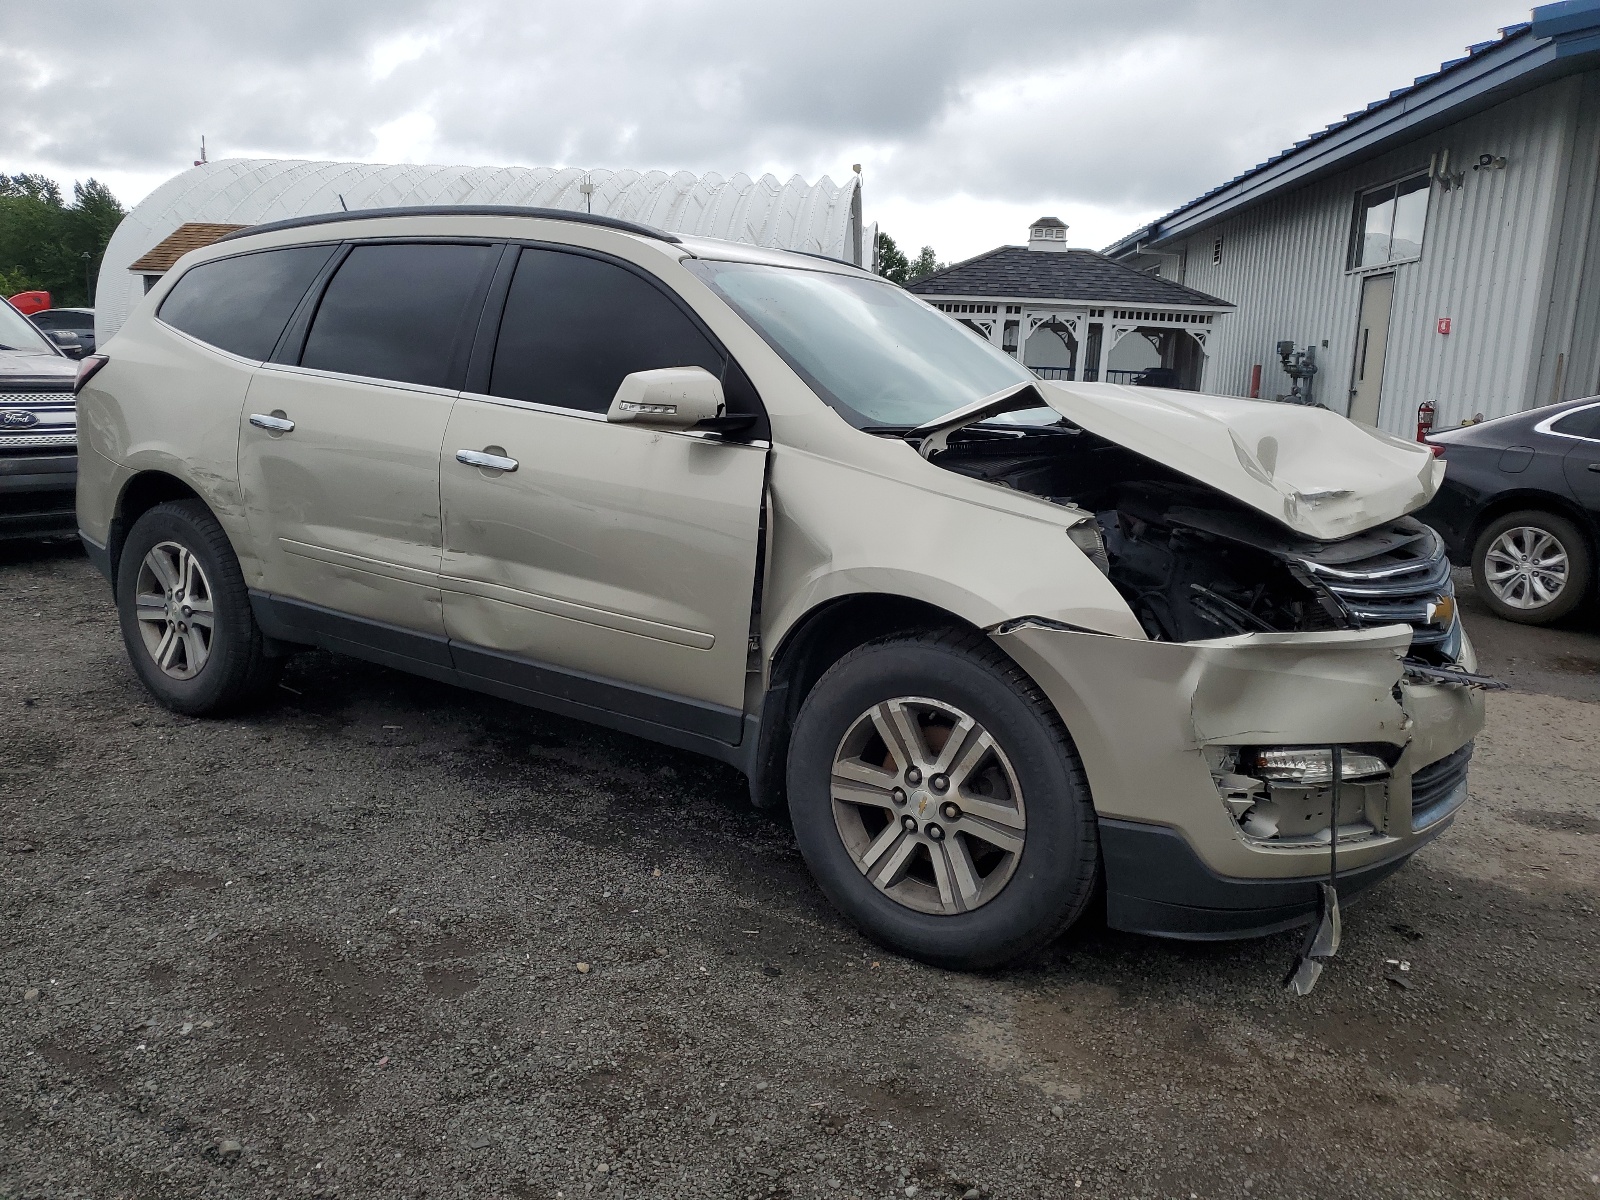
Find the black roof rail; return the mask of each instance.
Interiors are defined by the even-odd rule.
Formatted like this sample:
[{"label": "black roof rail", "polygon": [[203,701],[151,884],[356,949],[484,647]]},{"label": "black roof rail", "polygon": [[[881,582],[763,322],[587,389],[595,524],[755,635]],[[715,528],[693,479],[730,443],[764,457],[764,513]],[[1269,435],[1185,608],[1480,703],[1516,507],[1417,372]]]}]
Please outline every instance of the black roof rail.
[{"label": "black roof rail", "polygon": [[312,214],[247,227],[228,234],[217,241],[224,242],[265,232],[366,219],[433,215],[534,217],[594,225],[648,237],[674,244],[682,243],[678,236],[646,225],[607,216],[560,209],[510,205],[416,205],[362,209]]}]

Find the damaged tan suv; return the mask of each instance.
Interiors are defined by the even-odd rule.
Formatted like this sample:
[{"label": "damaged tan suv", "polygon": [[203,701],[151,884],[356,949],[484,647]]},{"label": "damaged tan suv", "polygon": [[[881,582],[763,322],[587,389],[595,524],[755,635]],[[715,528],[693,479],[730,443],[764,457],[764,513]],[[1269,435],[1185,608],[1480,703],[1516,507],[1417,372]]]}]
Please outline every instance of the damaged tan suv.
[{"label": "damaged tan suv", "polygon": [[407,208],[310,217],[241,231],[178,262],[104,349],[79,396],[82,540],[114,588],[129,656],[150,691],[183,714],[220,714],[260,696],[295,649],[318,646],[720,758],[746,773],[756,804],[787,804],[802,853],[830,899],[874,939],[949,967],[992,966],[1043,944],[1077,919],[1102,883],[1111,926],[1186,939],[1250,936],[1310,922],[1332,877],[1345,897],[1383,878],[1447,825],[1461,803],[1482,705],[1439,538],[1408,515],[1432,496],[1444,468],[1429,452],[1321,410],[1152,389],[1043,381],[896,285],[827,259],[674,236],[613,220],[529,209]]}]

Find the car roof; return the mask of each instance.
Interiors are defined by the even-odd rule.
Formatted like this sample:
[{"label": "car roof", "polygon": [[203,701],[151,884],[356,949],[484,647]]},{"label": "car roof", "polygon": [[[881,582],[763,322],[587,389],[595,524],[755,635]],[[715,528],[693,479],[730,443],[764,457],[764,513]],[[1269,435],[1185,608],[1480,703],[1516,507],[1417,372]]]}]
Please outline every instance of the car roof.
[{"label": "car roof", "polygon": [[682,241],[678,236],[638,223],[602,215],[528,206],[500,205],[418,205],[381,208],[365,208],[341,212],[310,214],[269,223],[246,226],[223,236],[214,245],[266,233],[313,226],[379,219],[437,216],[487,216],[522,217],[564,221],[609,228],[674,244]]},{"label": "car roof", "polygon": [[433,217],[484,216],[552,220],[611,229],[672,245],[697,258],[834,271],[877,278],[852,264],[827,256],[696,236],[681,237],[643,224],[602,215],[530,206],[500,205],[419,205],[382,208],[364,208],[344,212],[309,214],[279,221],[240,228],[215,241],[215,246],[274,232],[372,220]]},{"label": "car roof", "polygon": [[770,265],[828,271],[874,279],[879,278],[850,263],[821,254],[758,246],[738,242],[694,236],[688,236],[680,239],[681,248],[696,258],[712,260]]}]

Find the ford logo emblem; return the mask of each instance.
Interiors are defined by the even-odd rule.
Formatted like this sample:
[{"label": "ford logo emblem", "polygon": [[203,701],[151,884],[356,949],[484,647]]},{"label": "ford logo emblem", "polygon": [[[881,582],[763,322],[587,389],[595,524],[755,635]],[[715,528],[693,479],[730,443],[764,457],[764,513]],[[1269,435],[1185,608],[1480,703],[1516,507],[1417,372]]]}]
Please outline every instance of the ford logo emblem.
[{"label": "ford logo emblem", "polygon": [[38,423],[38,417],[35,413],[25,410],[0,410],[0,427],[11,429],[28,428]]}]

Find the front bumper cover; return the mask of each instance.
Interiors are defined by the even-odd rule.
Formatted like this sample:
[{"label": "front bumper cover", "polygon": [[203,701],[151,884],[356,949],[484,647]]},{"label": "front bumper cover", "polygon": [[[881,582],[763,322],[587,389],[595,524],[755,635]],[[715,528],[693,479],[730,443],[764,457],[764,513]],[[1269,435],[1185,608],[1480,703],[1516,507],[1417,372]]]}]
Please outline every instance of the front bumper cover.
[{"label": "front bumper cover", "polygon": [[25,538],[73,533],[76,528],[75,495],[77,472],[77,456],[70,454],[0,454],[0,539]]},{"label": "front bumper cover", "polygon": [[[1305,925],[1318,915],[1319,887],[1329,879],[1327,873],[1288,879],[1231,878],[1209,870],[1179,832],[1165,827],[1103,818],[1099,823],[1101,854],[1107,881],[1107,924],[1118,930],[1186,940],[1224,940],[1264,936]],[[1443,821],[1409,849],[1388,859],[1337,871],[1337,890],[1342,905],[1406,865],[1415,848],[1448,826]]]},{"label": "front bumper cover", "polygon": [[[1127,919],[1129,925],[1186,936],[1244,936],[1298,923],[1315,911],[1317,884],[1327,877],[1327,846],[1267,844],[1245,835],[1219,796],[1205,752],[1208,747],[1387,744],[1397,751],[1386,808],[1373,835],[1339,843],[1339,868],[1355,887],[1383,877],[1444,828],[1448,820],[1413,829],[1411,775],[1466,745],[1483,725],[1482,692],[1466,686],[1405,678],[1403,659],[1413,631],[1406,626],[1307,633],[1255,634],[1190,643],[1153,642],[1070,629],[1055,622],[1020,620],[995,628],[990,636],[1032,676],[1060,713],[1084,763],[1097,813],[1114,843],[1120,835],[1169,864],[1173,873],[1155,892],[1140,881],[1142,849],[1106,853],[1108,893],[1181,908],[1256,914],[1222,918],[1215,934],[1198,933],[1199,918]],[[1166,838],[1170,833],[1193,861],[1191,870]],[[1135,838],[1124,826],[1166,831]],[[1236,900],[1217,903],[1217,887],[1231,891]],[[1473,668],[1471,648],[1465,645],[1462,666]],[[1252,886],[1267,882],[1287,891]]]}]

